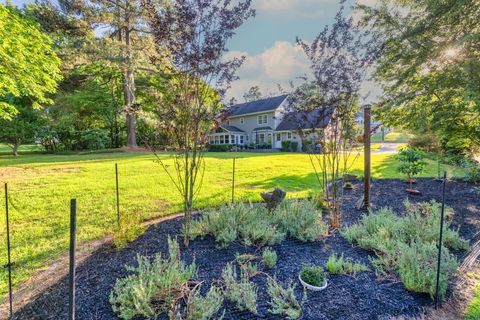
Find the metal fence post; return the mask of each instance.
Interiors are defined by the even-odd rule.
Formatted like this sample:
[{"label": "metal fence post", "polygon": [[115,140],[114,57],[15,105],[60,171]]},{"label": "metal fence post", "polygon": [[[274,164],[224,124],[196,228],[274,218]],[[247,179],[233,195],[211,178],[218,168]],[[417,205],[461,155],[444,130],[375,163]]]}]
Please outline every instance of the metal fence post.
[{"label": "metal fence post", "polygon": [[76,199],[71,199],[70,206],[70,245],[69,278],[69,320],[75,320],[75,259],[76,237],[76,212],[77,206]]},{"label": "metal fence post", "polygon": [[365,209],[370,209],[370,197],[371,165],[371,136],[370,132],[371,128],[371,106],[365,106],[364,109],[364,205]]},{"label": "metal fence post", "polygon": [[116,199],[117,217],[117,224],[119,228],[120,226],[120,210],[119,193],[119,189],[118,170],[118,163],[115,163],[115,167],[116,185]]},{"label": "metal fence post", "polygon": [[447,173],[445,170],[444,175],[442,187],[442,201],[441,212],[440,231],[438,249],[437,273],[436,278],[435,302],[435,309],[439,308],[438,307],[439,299],[439,282],[440,278],[441,258],[442,247],[443,233],[444,218],[445,204],[445,193],[446,187]]},{"label": "metal fence post", "polygon": [[6,221],[7,243],[7,254],[8,258],[7,262],[8,272],[9,298],[9,302],[10,320],[13,316],[13,297],[12,288],[11,267],[11,251],[10,236],[9,215],[8,189],[8,186],[6,182],[4,186],[5,190],[5,199],[6,217]]},{"label": "metal fence post", "polygon": [[234,199],[235,185],[235,173],[236,165],[235,167],[236,162],[236,158],[234,156],[233,160],[232,177],[232,204],[234,203]]}]

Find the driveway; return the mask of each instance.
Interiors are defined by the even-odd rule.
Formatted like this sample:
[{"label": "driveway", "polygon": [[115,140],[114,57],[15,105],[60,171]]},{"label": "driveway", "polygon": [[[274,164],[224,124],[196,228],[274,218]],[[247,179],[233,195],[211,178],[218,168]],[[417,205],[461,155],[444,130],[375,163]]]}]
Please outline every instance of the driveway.
[{"label": "driveway", "polygon": [[394,154],[398,153],[399,148],[407,144],[404,143],[381,143],[381,148],[371,152],[373,153],[371,154]]}]

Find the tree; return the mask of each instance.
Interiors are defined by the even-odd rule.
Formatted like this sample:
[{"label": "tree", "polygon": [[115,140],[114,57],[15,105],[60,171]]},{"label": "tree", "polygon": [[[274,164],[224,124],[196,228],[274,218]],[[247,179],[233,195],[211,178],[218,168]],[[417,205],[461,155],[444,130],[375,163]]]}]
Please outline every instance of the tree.
[{"label": "tree", "polygon": [[376,116],[390,126],[404,128],[416,131],[421,134],[431,132],[440,138],[444,149],[464,153],[473,152],[480,147],[480,49],[479,41],[480,31],[480,2],[476,0],[459,1],[455,0],[438,1],[434,0],[419,1],[409,0],[404,1],[382,0],[375,6],[357,6],[364,14],[363,25],[369,28],[377,38],[383,50],[374,76],[382,85],[385,93],[382,106]]},{"label": "tree", "polygon": [[20,101],[16,99],[10,102],[15,106],[17,113],[10,119],[0,119],[0,141],[7,144],[12,150],[13,156],[18,156],[18,149],[21,144],[33,141],[37,130],[44,124],[44,119],[39,110],[35,110],[30,107],[25,107],[30,101]]},{"label": "tree", "polygon": [[16,105],[12,102],[12,97],[17,98],[27,97],[32,102],[31,106],[36,109],[41,108],[41,104],[48,104],[53,101],[47,96],[56,91],[57,82],[61,79],[59,67],[60,61],[52,48],[52,40],[40,32],[36,23],[23,15],[15,8],[11,6],[4,6],[0,4],[0,61],[3,61],[0,65],[0,118],[9,119],[18,112]]},{"label": "tree", "polygon": [[221,108],[221,98],[234,78],[234,71],[243,63],[243,58],[235,58],[231,60],[225,60],[223,54],[227,51],[225,42],[233,36],[234,32],[247,19],[254,14],[250,0],[239,2],[234,5],[228,0],[213,1],[205,0],[179,0],[171,1],[166,5],[150,0],[147,5],[152,15],[150,21],[158,52],[162,59],[169,61],[168,68],[163,62],[159,66],[159,84],[165,88],[155,111],[159,129],[168,132],[172,146],[175,152],[173,173],[161,158],[157,156],[158,161],[169,176],[182,198],[185,216],[184,220],[185,246],[189,243],[191,217],[194,200],[201,189],[205,165],[204,154],[208,134],[214,127],[214,121]]},{"label": "tree", "polygon": [[407,181],[410,186],[410,190],[412,190],[412,185],[414,181],[413,178],[424,170],[426,163],[423,159],[421,150],[414,148],[406,147],[401,149],[397,156],[397,157],[401,162],[397,170],[407,176]]},{"label": "tree", "polygon": [[249,102],[258,100],[262,98],[263,96],[263,95],[260,90],[259,86],[252,86],[243,96],[243,97],[245,100],[245,102]]},{"label": "tree", "polygon": [[[359,92],[368,69],[375,60],[376,52],[372,38],[368,39],[365,34],[355,27],[352,18],[345,18],[343,14],[344,8],[341,0],[341,7],[332,26],[328,26],[310,43],[303,41],[298,41],[311,63],[311,70],[314,77],[313,81],[308,81],[297,89],[290,97],[291,108],[293,112],[285,114],[294,118],[297,123],[301,137],[308,135],[313,136],[313,142],[312,147],[309,151],[310,160],[322,189],[330,211],[330,223],[333,228],[341,227],[339,201],[340,197],[341,177],[348,169],[349,161],[355,134],[353,119],[358,110],[360,96]],[[329,127],[319,133],[318,128],[323,128],[327,122]],[[317,149],[317,143],[322,147]]]}]

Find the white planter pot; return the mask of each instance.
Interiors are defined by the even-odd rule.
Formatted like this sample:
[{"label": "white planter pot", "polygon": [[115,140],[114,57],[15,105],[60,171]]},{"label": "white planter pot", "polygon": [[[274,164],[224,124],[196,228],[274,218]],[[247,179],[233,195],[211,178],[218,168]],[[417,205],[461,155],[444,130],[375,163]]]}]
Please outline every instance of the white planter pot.
[{"label": "white planter pot", "polygon": [[328,281],[326,278],[323,285],[319,287],[311,285],[302,280],[300,274],[299,274],[298,278],[302,285],[309,290],[314,291],[320,291],[324,290],[327,286],[328,285]]}]

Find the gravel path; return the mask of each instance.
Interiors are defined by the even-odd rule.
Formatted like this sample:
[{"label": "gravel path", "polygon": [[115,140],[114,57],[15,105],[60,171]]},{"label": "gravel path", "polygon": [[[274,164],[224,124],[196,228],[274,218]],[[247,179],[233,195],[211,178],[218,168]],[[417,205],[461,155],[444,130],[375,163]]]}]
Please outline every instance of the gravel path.
[{"label": "gravel path", "polygon": [[[400,282],[392,280],[378,280],[373,272],[359,274],[356,278],[345,276],[331,276],[327,290],[314,293],[310,291],[303,307],[303,319],[387,319],[392,316],[402,315],[408,317],[420,314],[431,302],[428,296],[408,293]],[[108,244],[93,254],[77,267],[77,319],[117,319],[108,302],[108,296],[117,278],[127,276],[124,265],[133,265],[137,254],[150,256],[159,252],[166,253],[168,236],[180,236],[181,218],[151,226],[146,233],[123,251],[117,253]],[[343,252],[345,256],[368,264],[369,252],[357,247],[352,247],[337,232],[329,237],[317,243],[302,243],[298,241],[288,240],[273,248],[277,252],[279,259],[276,267],[268,272],[276,277],[283,283],[295,281],[302,263],[325,263],[332,252]],[[254,249],[235,244],[224,250],[217,249],[212,239],[194,240],[188,249],[181,247],[183,259],[188,262],[195,261],[199,268],[198,280],[202,280],[207,284],[220,277],[222,268],[235,257],[235,253],[254,252]],[[447,204],[455,209],[454,223],[464,237],[472,241],[479,238],[480,226],[480,197],[473,185],[460,182],[448,182]],[[68,283],[66,278],[54,284],[37,299],[16,313],[15,319],[65,319],[68,311]],[[408,197],[404,191],[406,184],[399,180],[378,180],[372,186],[372,199],[375,207],[390,206],[400,212],[403,208],[403,200]],[[269,314],[268,310],[265,277],[258,276],[253,279],[260,286],[258,306],[258,315],[237,312],[230,304],[225,303],[226,319],[280,319]],[[362,213],[355,209],[355,203],[362,192],[362,185],[358,183],[352,191],[346,191],[342,207],[343,225],[350,225],[358,220]],[[411,201],[440,200],[441,183],[428,179],[420,179],[416,187],[424,192],[422,196],[410,197]],[[304,291],[297,286],[297,296],[300,300]]]}]

